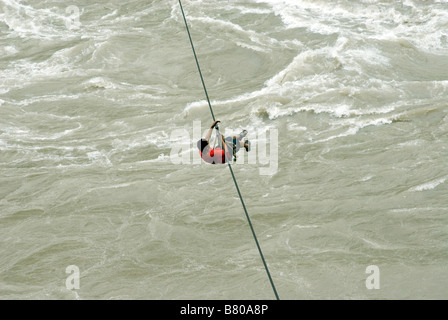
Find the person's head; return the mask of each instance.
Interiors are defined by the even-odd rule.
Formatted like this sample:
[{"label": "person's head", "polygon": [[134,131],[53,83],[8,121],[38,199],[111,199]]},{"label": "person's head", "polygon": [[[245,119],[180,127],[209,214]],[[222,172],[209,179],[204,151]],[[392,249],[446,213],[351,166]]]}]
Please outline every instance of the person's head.
[{"label": "person's head", "polygon": [[202,152],[207,152],[207,151],[209,147],[209,143],[204,139],[200,139],[199,141],[198,139],[197,145],[198,149]]}]

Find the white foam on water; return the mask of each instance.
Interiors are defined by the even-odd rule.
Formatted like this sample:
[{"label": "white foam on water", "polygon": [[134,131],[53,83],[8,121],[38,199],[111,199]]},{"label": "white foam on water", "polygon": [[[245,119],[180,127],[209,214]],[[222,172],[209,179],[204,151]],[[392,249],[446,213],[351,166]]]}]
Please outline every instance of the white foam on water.
[{"label": "white foam on water", "polygon": [[79,122],[76,122],[77,126],[74,128],[64,130],[59,132],[46,134],[42,134],[34,131],[28,128],[22,128],[11,126],[6,126],[2,128],[3,133],[0,134],[0,135],[9,141],[27,142],[46,141],[58,140],[59,139],[64,138],[82,129],[83,125]]},{"label": "white foam on water", "polygon": [[371,180],[373,177],[373,175],[368,175],[366,176],[365,176],[358,180],[359,181],[361,182],[365,182]]},{"label": "white foam on water", "polygon": [[85,72],[76,68],[76,61],[72,55],[72,48],[64,48],[54,53],[50,58],[40,62],[35,62],[28,58],[21,59],[10,63],[8,68],[0,70],[0,76],[4,78],[3,86],[19,88],[39,80],[69,77],[79,75],[83,75]]},{"label": "white foam on water", "polygon": [[8,125],[4,125],[1,129],[2,132],[1,135],[7,138],[25,138],[30,136],[30,132],[32,132],[27,128],[21,128],[13,126]]},{"label": "white foam on water", "polygon": [[307,127],[303,126],[298,125],[300,124],[294,123],[289,123],[287,127],[289,129],[287,130],[294,131],[307,131]]},{"label": "white foam on water", "polygon": [[19,51],[15,46],[11,45],[8,45],[1,48],[0,49],[0,58],[6,58],[14,55],[18,53]]},{"label": "white foam on water", "polygon": [[[298,224],[294,225],[295,228],[302,229],[318,228],[319,228],[319,225],[299,225]],[[282,225],[285,226],[287,225]]]},{"label": "white foam on water", "polygon": [[272,10],[270,9],[266,9],[253,7],[249,7],[238,5],[238,3],[234,4],[231,2],[229,2],[229,7],[227,8],[233,9],[237,9],[243,14],[258,14],[263,16],[267,15],[272,14]]},{"label": "white foam on water", "polygon": [[349,136],[355,135],[361,130],[367,127],[372,126],[380,126],[393,123],[391,119],[384,118],[380,118],[372,120],[364,120],[355,118],[357,119],[347,119],[347,122],[344,124],[349,127],[342,133],[330,136],[322,139],[315,140],[311,139],[313,143],[317,143],[328,142],[328,141]]},{"label": "white foam on water", "polygon": [[[446,53],[448,49],[448,44],[445,40],[448,33],[445,27],[448,20],[448,10],[441,10],[436,8],[432,8],[428,6],[416,6],[408,2],[412,7],[411,14],[406,14],[400,13],[394,8],[383,8],[379,7],[377,11],[378,18],[376,23],[371,26],[373,33],[370,38],[381,40],[386,40],[401,43],[406,41],[420,50],[437,53]],[[384,26],[384,22],[388,22],[390,26]]]},{"label": "white foam on water", "polygon": [[102,89],[108,89],[113,90],[118,88],[118,85],[113,82],[112,80],[104,78],[105,77],[95,77],[93,78],[88,80],[83,83],[84,87],[87,89],[97,88]]},{"label": "white foam on water", "polygon": [[[42,102],[49,102],[60,101],[75,100],[79,99],[80,95],[79,94],[69,95],[62,94],[58,95],[48,95],[36,96],[31,98],[16,100],[7,100],[7,103],[16,106],[25,107],[35,103]],[[66,116],[60,116],[60,117],[68,119],[77,119],[80,117],[76,116],[72,117]],[[27,113],[32,114],[37,114],[32,112],[27,112]],[[53,115],[54,117],[58,117],[59,116]]]},{"label": "white foam on water", "polygon": [[270,51],[260,46],[250,45],[246,43],[238,41],[237,41],[234,43],[240,47],[252,50],[257,52],[261,52],[264,53]]},{"label": "white foam on water", "polygon": [[100,18],[102,20],[106,20],[112,17],[117,16],[118,10],[116,9],[115,8],[112,12],[105,15]]},{"label": "white foam on water", "polygon": [[[297,104],[323,95],[327,95],[333,91],[337,95],[360,96],[363,90],[353,78],[352,84],[341,86],[340,79],[332,74],[340,68],[356,72],[361,78],[365,73],[366,66],[377,67],[387,70],[391,67],[389,57],[372,45],[365,44],[360,48],[355,48],[351,34],[342,32],[335,44],[315,49],[302,48],[289,64],[265,82],[263,88],[255,91],[245,93],[228,99],[212,101],[212,105],[225,105],[237,103],[248,103],[258,100],[284,99],[291,102],[292,106],[274,103],[269,106],[262,106],[266,109],[270,120],[304,111],[312,111],[316,113],[330,113],[337,117],[349,117],[370,114],[380,114],[389,113],[396,107],[390,104],[382,107],[371,107],[355,108],[351,105],[343,104],[331,105],[308,104],[297,108]],[[300,15],[302,11],[313,10],[317,13],[323,5],[325,9],[321,14],[330,17],[347,14],[349,18],[357,15],[346,8],[334,10],[333,5],[321,1],[313,2],[281,1],[256,1],[256,2],[276,5],[279,11],[290,10],[291,14]],[[363,80],[373,95],[375,91],[382,92],[395,92],[396,90],[393,83],[388,83],[375,78]],[[216,23],[238,32],[245,32],[242,27],[226,21],[217,21],[211,18],[199,18],[211,24]],[[192,109],[206,108],[207,104],[205,100],[188,103],[183,112],[185,117]],[[363,14],[367,15],[370,11],[362,7],[355,10],[365,10]],[[297,42],[297,49],[301,47],[303,43]],[[378,120],[384,124],[389,121]],[[382,14],[379,9],[376,14]],[[251,50],[257,50],[261,45]],[[257,113],[258,109],[251,112]],[[289,27],[296,27],[294,24]],[[355,128],[351,130],[359,130]]]},{"label": "white foam on water", "polygon": [[[190,16],[187,20],[193,22],[197,21],[205,24],[216,33],[223,32],[220,30],[214,30],[217,28],[233,34],[233,40],[238,46],[260,52],[268,53],[272,51],[271,47],[273,44],[285,47],[293,45],[302,44],[298,41],[279,41],[263,33],[260,33],[250,29],[246,29],[235,23],[225,20],[209,17],[198,17]],[[191,28],[195,28],[194,24]]]},{"label": "white foam on water", "polygon": [[[345,62],[348,64],[352,64],[361,62],[367,64],[374,66],[385,67],[391,67],[390,58],[384,56],[379,49],[372,47],[369,47],[361,49],[351,49],[344,52],[346,56],[350,57],[350,61]],[[359,71],[362,68],[358,68]]]},{"label": "white foam on water", "polygon": [[33,133],[31,137],[30,136],[30,140],[46,141],[51,140],[55,140],[60,139],[69,135],[83,128],[83,125],[80,123],[78,123],[78,127],[72,129],[68,129],[61,132],[56,133],[49,135],[41,135]]},{"label": "white foam on water", "polygon": [[[341,67],[342,61],[347,60],[349,56],[351,60],[358,58],[370,64],[388,66],[388,60],[380,55],[377,49],[368,48],[365,52],[362,50],[355,50],[342,53],[348,41],[346,38],[339,38],[334,47],[326,47],[314,50],[308,50],[301,52],[292,60],[290,64],[266,81],[263,88],[255,91],[246,93],[224,100],[214,100],[212,105],[221,105],[239,103],[243,102],[247,103],[252,100],[270,95],[292,99],[300,98],[303,101],[311,98],[317,94],[327,93],[333,90],[341,90],[338,86],[337,80],[331,73],[335,70]],[[340,106],[329,111],[339,116],[343,116],[355,114],[364,114],[366,111],[351,110],[346,106]],[[270,113],[270,119],[274,119],[283,114],[290,114],[301,110],[288,108],[281,110],[279,106],[277,111],[271,108]],[[195,102],[189,103],[184,110],[184,114],[188,114],[191,109],[206,107],[206,101],[202,100]],[[390,106],[376,110],[380,113],[390,111]],[[358,66],[356,68],[357,72],[362,73],[362,67]],[[351,68],[355,67],[355,63],[347,63]],[[325,61],[325,65],[320,65],[322,60]],[[307,106],[306,108],[315,108]]]},{"label": "white foam on water", "polygon": [[[51,39],[62,37],[69,38],[79,37],[66,27],[71,18],[65,11],[66,7],[62,9],[56,7],[36,9],[28,5],[12,0],[3,0],[5,5],[3,9],[4,13],[0,15],[0,19],[9,27],[11,33],[9,36],[13,37],[28,38]],[[82,9],[80,13],[82,15]]]},{"label": "white foam on water", "polygon": [[411,147],[422,146],[428,142],[422,139],[413,139],[415,140],[410,140],[402,143],[396,144],[399,146]]},{"label": "white foam on water", "polygon": [[[131,138],[125,137],[121,138],[117,138],[112,141],[112,145],[115,150],[122,152],[129,151],[134,149],[138,149],[145,148],[149,146],[155,146],[161,148],[169,148],[171,145],[168,133],[162,130],[163,131],[152,132],[148,133],[146,129],[138,132],[133,132],[133,136]],[[114,134],[109,137],[113,138]]]},{"label": "white foam on water", "polygon": [[92,188],[90,188],[85,192],[89,193],[93,191],[107,189],[114,189],[127,188],[136,184],[141,183],[139,182],[130,182],[128,183],[122,183],[118,184],[101,186]]},{"label": "white foam on water", "polygon": [[444,183],[445,183],[448,178],[448,176],[444,176],[444,177],[433,180],[430,181],[414,187],[410,188],[409,191],[412,192],[426,191],[435,189],[435,188]]},{"label": "white foam on water", "polygon": [[432,211],[447,211],[448,209],[448,208],[444,207],[414,207],[412,208],[403,208],[391,209],[390,212],[395,213],[408,213]]},{"label": "white foam on water", "polygon": [[[271,5],[276,14],[280,16],[284,24],[287,29],[300,28],[307,28],[312,32],[323,34],[330,34],[339,32],[339,28],[332,26],[329,24],[321,23],[322,19],[317,19],[317,17],[312,17],[314,12],[322,13],[325,9],[329,10],[329,6],[320,6],[321,2],[317,1],[316,4],[309,2],[285,1],[271,0],[265,1],[261,0],[257,0],[258,3],[267,3]],[[333,14],[338,9],[333,6],[332,10]]]},{"label": "white foam on water", "polygon": [[94,164],[97,164],[104,167],[110,167],[113,165],[109,158],[108,154],[106,152],[102,151],[91,151],[93,152],[88,152],[87,155],[88,159]]},{"label": "white foam on water", "polygon": [[[263,89],[260,90],[243,94],[229,99],[223,100],[212,100],[211,102],[212,106],[216,106],[230,104],[247,101],[263,95],[267,91]],[[199,100],[201,101],[197,101],[189,103],[185,107],[183,112],[184,116],[188,115],[189,111],[200,108],[208,107],[208,104],[206,100]]]},{"label": "white foam on water", "polygon": [[188,20],[189,21],[198,21],[209,25],[218,26],[222,27],[224,29],[228,29],[232,31],[241,32],[239,33],[244,33],[248,32],[239,25],[225,20],[217,19],[209,17],[198,17],[190,16]]},{"label": "white foam on water", "polygon": [[[448,43],[447,39],[448,33],[446,26],[448,19],[448,9],[440,6],[431,6],[424,4],[415,4],[410,1],[403,2],[403,10],[379,1],[366,1],[357,3],[351,2],[307,1],[258,0],[255,2],[269,4],[277,15],[281,17],[286,28],[306,28],[312,32],[325,35],[335,33],[351,38],[368,38],[398,42],[407,41],[419,49],[431,52],[447,53]],[[359,26],[364,24],[366,28],[352,28],[353,21]],[[352,22],[348,24],[341,23],[343,20]],[[412,10],[406,10],[407,6]]]}]

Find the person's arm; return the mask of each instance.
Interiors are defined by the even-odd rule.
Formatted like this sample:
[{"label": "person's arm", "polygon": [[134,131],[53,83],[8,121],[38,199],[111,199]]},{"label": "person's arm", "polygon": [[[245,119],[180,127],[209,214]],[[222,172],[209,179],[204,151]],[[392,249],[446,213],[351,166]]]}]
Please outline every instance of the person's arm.
[{"label": "person's arm", "polygon": [[218,120],[216,121],[214,121],[214,122],[208,131],[205,137],[205,138],[207,141],[208,143],[210,140],[213,129],[218,122],[221,122]]},{"label": "person's arm", "polygon": [[214,129],[210,128],[207,133],[205,137],[205,140],[208,142],[210,142],[210,140],[212,132],[212,130]]}]

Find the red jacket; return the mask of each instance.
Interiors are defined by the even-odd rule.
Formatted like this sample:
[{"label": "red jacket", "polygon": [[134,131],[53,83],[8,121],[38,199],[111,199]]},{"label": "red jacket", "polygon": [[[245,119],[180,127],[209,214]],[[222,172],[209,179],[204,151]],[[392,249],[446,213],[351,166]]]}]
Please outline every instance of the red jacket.
[{"label": "red jacket", "polygon": [[[201,157],[205,162],[213,164],[221,164],[226,163],[226,159],[224,150],[222,148],[218,147],[214,149],[210,149],[208,153],[204,155],[200,150],[199,152],[201,156]],[[231,155],[227,152],[227,158],[231,160]]]}]

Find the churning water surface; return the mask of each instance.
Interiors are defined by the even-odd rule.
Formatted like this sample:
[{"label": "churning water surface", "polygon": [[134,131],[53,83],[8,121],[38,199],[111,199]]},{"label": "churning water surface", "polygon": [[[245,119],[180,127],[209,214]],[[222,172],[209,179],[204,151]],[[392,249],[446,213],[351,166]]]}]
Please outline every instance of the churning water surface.
[{"label": "churning water surface", "polygon": [[[274,296],[227,166],[201,164],[195,143],[212,121],[177,0],[98,1],[0,0],[0,299],[270,299]],[[407,1],[215,0],[182,1],[215,115],[228,134],[247,129],[254,148],[248,153],[241,149],[233,169],[280,299],[447,299],[448,295],[448,1]],[[76,266],[80,271],[79,288],[68,288],[68,266]],[[369,287],[368,266],[377,266],[379,289]]]}]

